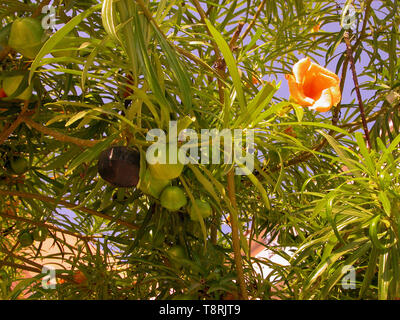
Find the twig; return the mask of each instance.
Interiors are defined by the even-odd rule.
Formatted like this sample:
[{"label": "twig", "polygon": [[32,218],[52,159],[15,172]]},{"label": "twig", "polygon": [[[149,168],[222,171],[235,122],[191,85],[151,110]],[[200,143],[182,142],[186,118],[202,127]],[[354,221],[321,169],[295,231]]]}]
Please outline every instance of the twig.
[{"label": "twig", "polygon": [[242,29],[244,25],[244,22],[239,22],[239,23],[229,43],[229,46],[232,51],[233,51],[236,45],[236,43],[240,35]]},{"label": "twig", "polygon": [[355,43],[354,48],[357,48],[360,44],[365,34],[368,21],[371,11],[371,6],[372,0],[367,0],[366,3],[366,8],[365,15],[361,32],[360,31],[360,35]]},{"label": "twig", "polygon": [[359,105],[360,113],[367,143],[369,149],[371,145],[368,128],[366,120],[364,107],[363,103],[359,86],[358,79],[355,67],[355,61],[354,63],[353,53],[349,37],[349,35],[348,31],[345,31],[344,36],[344,40],[346,44],[347,54],[348,56],[353,77],[353,81],[355,86],[356,93]]},{"label": "twig", "polygon": [[49,224],[43,223],[45,222],[35,221],[30,219],[4,213],[0,213],[0,216],[12,220],[16,220],[28,223],[34,225],[47,228],[50,229],[63,233],[68,234],[77,238],[84,239],[86,240],[94,237],[88,236],[83,236],[79,234],[74,233]]},{"label": "twig", "polygon": [[[342,74],[340,84],[340,92],[342,93],[343,91],[347,73],[347,70],[349,59],[347,55],[346,57],[342,67]],[[332,124],[336,126],[339,120],[339,117],[341,105],[340,103],[335,107],[332,118]],[[330,132],[331,135],[332,131],[332,129]]]},{"label": "twig", "polygon": [[263,0],[259,6],[252,20],[241,37],[240,38],[239,42],[242,42],[243,40],[248,34],[251,30],[255,23],[262,10],[262,9],[265,4],[267,0]]}]

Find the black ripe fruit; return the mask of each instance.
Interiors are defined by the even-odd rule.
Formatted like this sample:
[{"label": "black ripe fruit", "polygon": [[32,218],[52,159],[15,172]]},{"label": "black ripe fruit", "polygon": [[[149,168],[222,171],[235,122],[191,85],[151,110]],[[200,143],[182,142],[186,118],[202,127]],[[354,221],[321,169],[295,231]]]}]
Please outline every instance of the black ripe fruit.
[{"label": "black ripe fruit", "polygon": [[132,187],[136,186],[139,180],[140,160],[140,153],[133,149],[122,146],[117,146],[104,150],[100,155],[98,163],[98,171],[100,175],[104,180],[117,187]]}]

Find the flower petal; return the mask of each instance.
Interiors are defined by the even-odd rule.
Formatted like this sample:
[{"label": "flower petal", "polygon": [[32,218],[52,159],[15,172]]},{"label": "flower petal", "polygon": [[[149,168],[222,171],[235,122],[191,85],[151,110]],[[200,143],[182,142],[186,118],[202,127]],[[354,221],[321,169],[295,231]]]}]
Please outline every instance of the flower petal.
[{"label": "flower petal", "polygon": [[323,89],[321,96],[310,108],[310,109],[315,110],[321,112],[325,112],[330,110],[333,105],[332,102],[332,96],[331,89],[329,88],[324,90]]},{"label": "flower petal", "polygon": [[338,76],[334,73],[327,69],[315,63],[311,63],[311,67],[310,65],[309,71],[314,73],[321,74],[325,75],[331,78],[332,78],[333,82],[337,84],[339,84],[340,81]]},{"label": "flower petal", "polygon": [[303,84],[305,77],[306,76],[311,64],[311,62],[310,58],[307,57],[300,60],[293,66],[292,70],[297,83],[302,84]]},{"label": "flower petal", "polygon": [[291,96],[296,102],[297,103],[303,106],[311,106],[315,102],[314,100],[310,98],[305,96],[301,87],[296,81],[294,76],[292,75],[285,75],[285,76],[288,81],[289,89]]}]

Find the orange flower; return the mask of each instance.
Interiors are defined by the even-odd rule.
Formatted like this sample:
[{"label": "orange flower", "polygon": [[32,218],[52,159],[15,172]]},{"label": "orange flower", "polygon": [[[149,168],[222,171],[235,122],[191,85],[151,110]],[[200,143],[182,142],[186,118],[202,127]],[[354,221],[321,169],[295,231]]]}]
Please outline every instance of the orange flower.
[{"label": "orange flower", "polygon": [[290,93],[295,102],[302,106],[321,112],[325,112],[331,109],[332,106],[336,106],[341,101],[340,82],[339,77],[332,72],[314,63],[307,57],[298,61],[293,67],[293,74],[285,75],[285,77],[288,81]]},{"label": "orange flower", "polygon": [[314,32],[314,33],[319,31],[320,29],[321,23],[319,23],[312,28],[312,32]]}]

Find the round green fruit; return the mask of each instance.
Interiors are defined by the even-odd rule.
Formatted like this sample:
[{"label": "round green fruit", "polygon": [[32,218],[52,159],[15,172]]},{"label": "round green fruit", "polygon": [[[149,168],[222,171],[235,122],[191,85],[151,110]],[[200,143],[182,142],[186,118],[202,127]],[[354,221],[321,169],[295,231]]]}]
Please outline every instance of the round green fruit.
[{"label": "round green fruit", "polygon": [[44,36],[44,30],[39,20],[32,18],[29,17],[25,18],[19,18],[15,20],[12,24],[10,32],[8,41],[8,45],[18,52],[30,59],[34,59],[39,51],[42,45]]},{"label": "round green fruit", "polygon": [[[155,162],[157,163],[149,163],[149,168],[153,177],[162,180],[169,180],[177,178],[182,172],[184,165],[178,161],[176,163],[170,163],[169,157],[170,149],[168,145],[164,148],[159,149],[155,153],[155,157],[163,159],[165,158],[165,163]],[[177,159],[178,160],[178,156]]]},{"label": "round green fruit", "polygon": [[48,232],[47,228],[41,227],[37,227],[33,232],[33,238],[35,241],[39,241],[41,242],[45,240],[46,240],[47,236],[48,236]]},{"label": "round green fruit", "polygon": [[[197,206],[198,210],[203,218],[203,219],[209,217],[212,213],[212,209],[210,205],[207,201],[199,199],[195,199],[195,202]],[[190,218],[194,221],[199,221],[199,219],[198,214],[194,205],[192,203],[189,207],[188,212],[189,210]]]},{"label": "round green fruit", "polygon": [[28,162],[25,158],[18,158],[16,159],[12,159],[10,165],[12,170],[15,174],[20,175],[24,173],[28,170],[29,163]]},{"label": "round green fruit", "polygon": [[161,205],[165,208],[171,211],[176,211],[178,210],[187,204],[187,199],[183,190],[180,188],[176,186],[167,186],[162,192],[160,198]]},{"label": "round green fruit", "polygon": [[153,177],[149,169],[147,168],[143,179],[140,183],[140,188],[144,193],[152,196],[156,198],[158,198],[165,187],[166,187],[170,184],[170,180],[163,180],[157,179]]},{"label": "round green fruit", "polygon": [[19,235],[18,239],[22,247],[26,247],[32,245],[34,240],[33,239],[32,234],[26,231],[24,232],[23,232]]},{"label": "round green fruit", "polygon": [[168,255],[170,258],[178,260],[186,258],[186,253],[184,247],[180,245],[176,245],[171,247],[167,250]]},{"label": "round green fruit", "polygon": [[[8,96],[9,97],[15,93],[19,87],[25,76],[21,75],[17,75],[19,76],[14,76],[6,78],[3,81],[3,89],[7,97]],[[28,86],[24,91],[14,98],[15,99],[25,100],[29,100],[32,94],[32,87]]]},{"label": "round green fruit", "polygon": [[182,266],[183,260],[187,258],[186,253],[186,252],[183,246],[179,245],[174,245],[167,250],[167,254],[169,258],[169,262],[172,267],[178,269],[180,269]]}]

